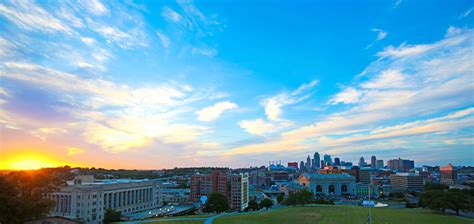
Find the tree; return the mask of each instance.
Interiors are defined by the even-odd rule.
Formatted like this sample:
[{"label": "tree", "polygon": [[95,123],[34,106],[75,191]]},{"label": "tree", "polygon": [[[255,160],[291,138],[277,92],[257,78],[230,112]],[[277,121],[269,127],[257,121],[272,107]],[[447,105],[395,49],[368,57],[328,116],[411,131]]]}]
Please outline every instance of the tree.
[{"label": "tree", "polygon": [[120,221],[121,217],[121,213],[120,211],[116,211],[112,209],[108,209],[105,211],[104,218],[104,223],[115,222],[116,222]]},{"label": "tree", "polygon": [[466,192],[458,190],[451,190],[447,192],[437,190],[439,191],[431,191],[427,192],[421,196],[419,203],[421,207],[426,207],[434,210],[438,210],[445,213],[446,209],[450,209],[455,211],[458,216],[459,212],[466,209],[469,209],[471,203],[470,199],[470,195]]},{"label": "tree", "polygon": [[208,200],[207,200],[204,208],[204,212],[210,213],[211,212],[216,212],[218,213],[226,211],[230,209],[227,198],[225,195],[215,192],[217,193],[214,193],[210,194]]},{"label": "tree", "polygon": [[286,205],[295,205],[299,204],[303,206],[306,204],[309,204],[313,202],[313,194],[307,190],[305,189],[294,192],[290,192],[289,196],[285,202]]},{"label": "tree", "polygon": [[278,203],[282,203],[282,202],[284,199],[284,195],[280,194],[277,196],[277,201]]},{"label": "tree", "polygon": [[274,203],[271,199],[267,198],[264,198],[260,203],[260,208],[265,208],[267,209],[273,206],[274,204]]},{"label": "tree", "polygon": [[254,196],[249,202],[249,204],[247,208],[246,209],[248,210],[255,211],[259,209],[259,205],[257,201],[256,203],[256,199]]},{"label": "tree", "polygon": [[34,171],[21,171],[11,172],[4,175],[0,175],[0,223],[23,223],[29,221],[45,217],[55,205],[54,201],[44,198],[44,195],[58,190],[58,189],[64,182],[59,179],[54,173],[46,172],[43,170],[38,170]]},{"label": "tree", "polygon": [[454,190],[450,190],[447,194],[448,197],[451,205],[450,209],[456,211],[456,215],[459,215],[459,211],[469,208],[469,199],[468,201],[469,195],[466,194],[459,190],[453,189]]},{"label": "tree", "polygon": [[427,182],[424,186],[424,190],[425,192],[428,191],[440,190],[441,191],[448,189],[448,187],[442,184]]}]

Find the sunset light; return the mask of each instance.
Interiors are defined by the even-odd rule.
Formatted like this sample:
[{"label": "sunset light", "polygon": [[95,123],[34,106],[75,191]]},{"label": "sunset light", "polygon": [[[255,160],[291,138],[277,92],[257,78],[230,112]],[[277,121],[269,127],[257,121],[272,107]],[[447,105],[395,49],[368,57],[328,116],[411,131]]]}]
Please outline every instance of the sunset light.
[{"label": "sunset light", "polygon": [[0,223],[81,223],[85,224],[126,223],[297,224],[377,224],[474,224],[474,0],[361,0],[357,1],[265,0],[238,1],[186,0],[0,0]]},{"label": "sunset light", "polygon": [[43,168],[60,166],[60,164],[42,156],[30,155],[26,156],[19,156],[11,159],[5,162],[0,162],[0,169],[17,170],[33,170]]}]

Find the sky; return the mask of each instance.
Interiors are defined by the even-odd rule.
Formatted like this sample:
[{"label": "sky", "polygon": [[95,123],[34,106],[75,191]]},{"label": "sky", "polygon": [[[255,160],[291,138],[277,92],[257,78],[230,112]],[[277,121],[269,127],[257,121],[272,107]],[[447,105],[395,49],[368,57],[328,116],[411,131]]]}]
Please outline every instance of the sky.
[{"label": "sky", "polygon": [[153,169],[197,166],[244,167],[267,165],[269,160],[286,162],[299,161],[316,152],[355,162],[363,155],[367,161],[373,155],[380,159],[402,158],[415,160],[415,165],[474,165],[474,76],[473,39],[474,5],[472,1],[416,1],[412,0],[378,1],[254,1],[213,1],[209,0],[147,1],[130,0],[118,1],[85,0],[73,1],[7,1],[0,1],[0,169],[21,169],[63,165],[135,169]]}]

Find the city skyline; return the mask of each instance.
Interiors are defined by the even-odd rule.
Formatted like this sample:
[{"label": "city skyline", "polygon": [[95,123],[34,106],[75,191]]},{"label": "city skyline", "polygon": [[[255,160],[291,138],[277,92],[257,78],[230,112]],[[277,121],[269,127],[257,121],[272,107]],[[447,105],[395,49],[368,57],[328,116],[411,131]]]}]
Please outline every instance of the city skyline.
[{"label": "city skyline", "polygon": [[372,154],[385,161],[398,158],[414,160],[416,165],[474,165],[474,95],[472,42],[474,38],[472,6],[469,1],[435,1],[431,4],[409,1],[360,2],[357,6],[339,2],[318,3],[282,2],[269,6],[267,2],[247,2],[243,3],[181,0],[175,1],[136,1],[112,2],[95,0],[74,2],[22,1],[4,1],[0,5],[0,169],[25,169],[67,165],[74,166],[135,169],[157,169],[179,167],[245,167],[265,165],[270,161],[300,162],[317,152],[322,160],[325,154],[356,164],[362,155],[369,164]]}]

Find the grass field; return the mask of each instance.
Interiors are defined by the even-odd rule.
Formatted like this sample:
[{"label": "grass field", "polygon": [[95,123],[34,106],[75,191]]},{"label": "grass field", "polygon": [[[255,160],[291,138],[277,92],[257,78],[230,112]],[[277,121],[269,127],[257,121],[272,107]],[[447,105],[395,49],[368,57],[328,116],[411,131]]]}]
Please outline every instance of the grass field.
[{"label": "grass field", "polygon": [[205,222],[203,221],[193,220],[195,221],[172,221],[158,222],[160,221],[154,222],[148,222],[146,223],[157,224],[201,224]]},{"label": "grass field", "polygon": [[[239,224],[243,223],[248,224],[300,224],[367,224],[367,209],[362,207],[350,206],[309,206],[307,207],[292,207],[269,211],[269,212],[250,214],[242,214],[235,216],[228,216],[217,218],[213,224]],[[447,216],[421,209],[400,209],[374,208],[372,211],[372,223],[375,224],[472,224],[473,220],[464,219],[452,216]]]}]

